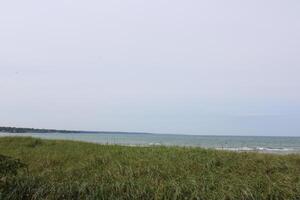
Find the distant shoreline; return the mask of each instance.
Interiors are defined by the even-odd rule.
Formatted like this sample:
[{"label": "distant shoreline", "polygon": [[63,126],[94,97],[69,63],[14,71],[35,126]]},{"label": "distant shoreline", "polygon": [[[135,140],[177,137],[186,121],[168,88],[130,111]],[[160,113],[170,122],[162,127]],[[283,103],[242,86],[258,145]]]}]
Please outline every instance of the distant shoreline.
[{"label": "distant shoreline", "polygon": [[0,133],[64,133],[81,134],[85,133],[90,134],[121,134],[142,135],[157,135],[178,136],[193,136],[212,137],[210,136],[226,137],[230,136],[237,137],[262,137],[283,138],[281,137],[288,138],[300,138],[300,134],[299,136],[289,135],[285,136],[281,135],[261,135],[249,134],[245,135],[227,134],[204,134],[206,133],[198,134],[192,134],[172,133],[164,133],[150,132],[120,131],[97,131],[77,130],[66,130],[56,129],[36,128],[30,128],[16,127],[0,126]]},{"label": "distant shoreline", "polygon": [[103,134],[107,133],[112,134],[152,134],[154,133],[136,132],[131,132],[113,131],[91,131],[73,130],[69,130],[51,129],[43,129],[31,128],[13,127],[0,127],[0,133],[72,133],[72,134],[76,133],[80,134],[84,133],[93,134]]}]

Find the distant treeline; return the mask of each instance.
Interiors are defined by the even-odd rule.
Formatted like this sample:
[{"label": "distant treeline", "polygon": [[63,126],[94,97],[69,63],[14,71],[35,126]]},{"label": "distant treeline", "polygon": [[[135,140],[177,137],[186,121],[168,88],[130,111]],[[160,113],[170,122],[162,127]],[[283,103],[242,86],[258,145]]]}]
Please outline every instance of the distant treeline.
[{"label": "distant treeline", "polygon": [[47,129],[42,129],[26,128],[9,127],[0,127],[0,132],[15,133],[81,133],[85,131],[77,131],[63,130]]},{"label": "distant treeline", "polygon": [[9,133],[96,133],[103,134],[107,133],[114,134],[150,134],[152,133],[134,132],[123,132],[115,131],[117,132],[107,131],[92,131],[66,130],[47,129],[43,129],[27,128],[9,127],[0,127],[0,132]]}]

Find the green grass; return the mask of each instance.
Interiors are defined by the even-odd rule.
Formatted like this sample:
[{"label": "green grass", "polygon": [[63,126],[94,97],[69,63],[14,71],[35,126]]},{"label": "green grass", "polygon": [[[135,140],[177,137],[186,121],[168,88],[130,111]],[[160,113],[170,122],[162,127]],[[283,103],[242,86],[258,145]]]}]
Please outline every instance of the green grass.
[{"label": "green grass", "polygon": [[[16,174],[0,173],[0,199],[217,199],[250,199],[300,199],[300,155],[275,155],[256,153],[239,153],[195,148],[173,147],[129,147],[113,145],[102,145],[80,142],[44,140],[31,138],[13,137],[0,138],[0,155],[9,156],[8,161],[0,161],[0,167],[11,166],[12,163],[19,163],[21,167]],[[22,168],[22,163],[28,166]]]}]

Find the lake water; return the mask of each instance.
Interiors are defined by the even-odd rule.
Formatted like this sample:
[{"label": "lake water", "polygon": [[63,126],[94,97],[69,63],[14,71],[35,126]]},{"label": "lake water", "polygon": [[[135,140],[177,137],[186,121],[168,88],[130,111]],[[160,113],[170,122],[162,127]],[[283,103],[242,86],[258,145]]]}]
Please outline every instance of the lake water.
[{"label": "lake water", "polygon": [[266,137],[244,136],[210,136],[180,135],[158,134],[120,133],[111,133],[97,133],[93,134],[87,133],[16,133],[0,133],[0,136],[27,136],[48,139],[55,139],[72,140],[106,144],[115,144],[135,146],[163,145],[170,146],[188,146],[221,149],[239,151],[258,151],[274,153],[300,153],[300,137]]}]

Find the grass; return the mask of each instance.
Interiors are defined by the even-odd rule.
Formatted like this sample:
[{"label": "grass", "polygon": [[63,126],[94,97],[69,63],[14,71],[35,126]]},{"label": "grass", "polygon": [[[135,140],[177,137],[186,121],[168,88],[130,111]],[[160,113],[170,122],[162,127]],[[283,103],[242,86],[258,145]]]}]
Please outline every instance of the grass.
[{"label": "grass", "polygon": [[266,199],[285,199],[300,200],[300,155],[275,155],[256,153],[239,153],[195,148],[173,147],[128,147],[113,145],[102,145],[80,142],[47,140],[19,137],[5,137],[0,139],[0,167],[11,169],[14,163],[19,168],[18,173],[0,173],[0,199],[210,199],[239,199],[243,200]]}]

